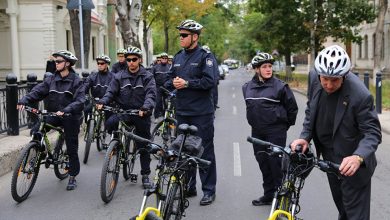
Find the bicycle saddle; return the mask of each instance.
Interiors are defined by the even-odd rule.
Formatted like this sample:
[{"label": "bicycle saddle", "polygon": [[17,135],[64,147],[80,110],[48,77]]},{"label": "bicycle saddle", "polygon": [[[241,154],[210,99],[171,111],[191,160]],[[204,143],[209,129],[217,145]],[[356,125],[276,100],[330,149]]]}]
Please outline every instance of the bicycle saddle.
[{"label": "bicycle saddle", "polygon": [[198,130],[196,126],[192,125],[184,124],[180,124],[178,128],[179,130],[180,131],[186,134],[188,133],[191,134],[195,134]]}]

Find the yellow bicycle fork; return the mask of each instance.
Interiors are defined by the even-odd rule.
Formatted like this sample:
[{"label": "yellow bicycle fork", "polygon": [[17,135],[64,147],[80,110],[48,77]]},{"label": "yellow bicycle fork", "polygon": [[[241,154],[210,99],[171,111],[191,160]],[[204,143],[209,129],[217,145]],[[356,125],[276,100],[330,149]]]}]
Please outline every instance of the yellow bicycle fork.
[{"label": "yellow bicycle fork", "polygon": [[269,220],[276,220],[279,215],[283,215],[287,217],[288,219],[289,220],[294,220],[294,219],[291,214],[283,210],[275,210],[272,214],[268,219]]}]

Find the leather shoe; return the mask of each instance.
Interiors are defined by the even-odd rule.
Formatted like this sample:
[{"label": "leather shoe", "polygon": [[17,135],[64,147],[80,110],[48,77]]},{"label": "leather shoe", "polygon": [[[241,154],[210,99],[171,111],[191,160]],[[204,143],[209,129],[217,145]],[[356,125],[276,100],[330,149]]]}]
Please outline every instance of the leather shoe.
[{"label": "leather shoe", "polygon": [[189,189],[189,190],[185,192],[185,196],[186,198],[195,197],[197,196],[197,190],[195,189]]},{"label": "leather shoe", "polygon": [[204,195],[200,202],[200,205],[203,206],[209,205],[212,204],[212,203],[215,199],[215,194],[211,194],[213,195]]},{"label": "leather shoe", "polygon": [[272,199],[274,198],[270,197],[263,196],[258,199],[252,201],[252,205],[256,206],[271,205],[272,201]]}]

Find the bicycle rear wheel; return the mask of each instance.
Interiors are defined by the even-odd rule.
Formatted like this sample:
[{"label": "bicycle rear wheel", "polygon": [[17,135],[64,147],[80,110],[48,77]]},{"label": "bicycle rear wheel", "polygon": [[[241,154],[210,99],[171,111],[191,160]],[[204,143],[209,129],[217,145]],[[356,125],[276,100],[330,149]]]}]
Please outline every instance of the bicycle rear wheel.
[{"label": "bicycle rear wheel", "polygon": [[90,150],[92,142],[93,142],[94,136],[94,132],[95,124],[94,120],[89,120],[87,127],[87,131],[85,143],[85,147],[83,163],[86,164],[88,160]]},{"label": "bicycle rear wheel", "polygon": [[54,154],[56,159],[54,161],[54,172],[57,178],[61,180],[62,180],[68,177],[69,173],[68,174],[69,168],[69,155],[68,155],[66,150],[66,146],[64,146],[64,136],[62,135],[61,134],[57,140],[54,150]]},{"label": "bicycle rear wheel", "polygon": [[14,168],[11,183],[11,193],[14,200],[19,203],[24,201],[28,197],[32,190],[36,182],[39,173],[41,157],[42,152],[39,152],[39,144],[35,142],[30,142],[21,152],[18,158]]},{"label": "bicycle rear wheel", "polygon": [[121,151],[120,148],[120,144],[118,140],[113,140],[110,144],[106,154],[102,169],[101,177],[100,192],[102,200],[106,203],[109,203],[112,199],[114,195],[117,185],[119,175],[120,167],[120,163],[119,165]]},{"label": "bicycle rear wheel", "polygon": [[[169,118],[165,118],[158,122],[152,131],[151,137],[151,141],[158,144],[162,146],[166,145],[170,145],[171,142],[175,139],[176,135],[176,131],[177,121],[173,119]],[[155,158],[159,158],[160,157],[156,154],[152,154]]]},{"label": "bicycle rear wheel", "polygon": [[165,204],[164,211],[163,219],[166,220],[180,220],[182,217],[183,210],[182,203],[183,205],[182,198],[182,194],[180,185],[176,182],[172,182],[168,190],[168,192]]}]

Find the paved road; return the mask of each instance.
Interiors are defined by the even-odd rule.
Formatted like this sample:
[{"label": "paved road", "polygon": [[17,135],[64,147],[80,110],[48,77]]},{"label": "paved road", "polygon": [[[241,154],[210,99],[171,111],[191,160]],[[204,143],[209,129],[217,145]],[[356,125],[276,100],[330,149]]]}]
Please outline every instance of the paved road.
[{"label": "paved road", "polygon": [[[240,69],[232,71],[230,75],[220,83],[220,101],[215,123],[215,140],[218,175],[217,196],[216,200],[212,205],[205,207],[198,206],[202,195],[199,192],[198,197],[190,199],[190,205],[185,219],[193,220],[198,219],[221,219],[228,220],[243,219],[252,220],[267,219],[269,207],[255,207],[251,205],[251,200],[260,196],[262,192],[260,185],[261,178],[259,169],[253,155],[252,146],[246,142],[246,137],[251,133],[245,117],[245,107],[240,86],[252,76],[248,73]],[[105,205],[100,198],[99,189],[101,167],[104,154],[97,152],[93,147],[88,165],[82,165],[78,181],[79,187],[74,191],[68,193],[65,189],[67,181],[57,181],[52,169],[41,169],[36,185],[28,199],[19,205],[13,201],[10,192],[10,173],[0,177],[0,220],[18,219],[127,219],[138,212],[143,192],[140,183],[134,184],[126,181],[121,177],[114,199],[111,203]],[[302,210],[299,216],[305,219],[322,220],[337,219],[337,212],[331,198],[325,174],[315,168],[306,181],[301,198],[301,204]],[[372,202],[371,215],[373,219],[387,219],[390,214],[390,190],[386,190],[390,182],[390,162],[385,157],[390,153],[387,147],[390,142],[390,135],[384,135],[383,143],[378,150],[378,167],[373,179]],[[300,107],[297,125],[291,128],[289,132],[289,141],[298,136],[301,127],[306,97],[297,93],[296,97]],[[84,144],[81,142],[80,158],[82,158]],[[135,169],[139,170],[139,164]]]}]

